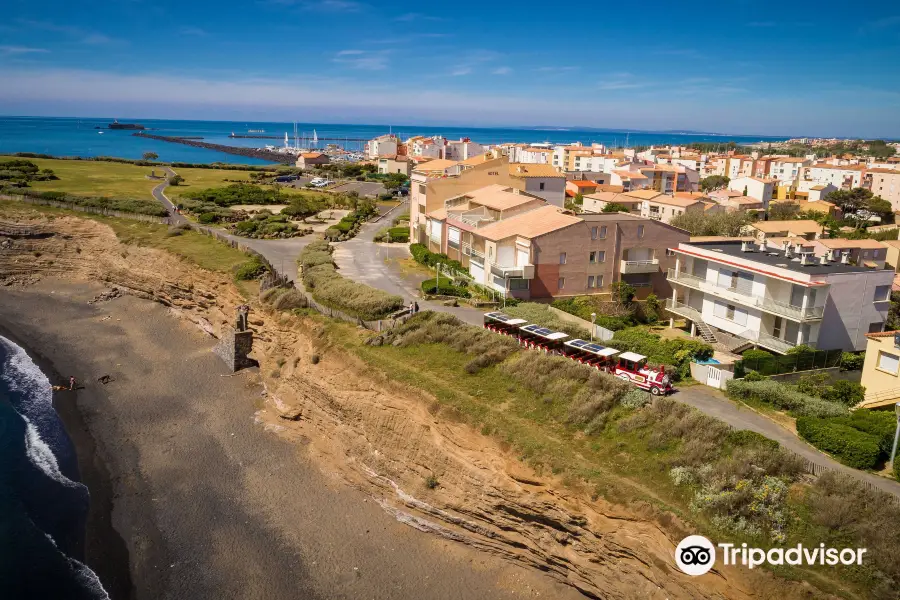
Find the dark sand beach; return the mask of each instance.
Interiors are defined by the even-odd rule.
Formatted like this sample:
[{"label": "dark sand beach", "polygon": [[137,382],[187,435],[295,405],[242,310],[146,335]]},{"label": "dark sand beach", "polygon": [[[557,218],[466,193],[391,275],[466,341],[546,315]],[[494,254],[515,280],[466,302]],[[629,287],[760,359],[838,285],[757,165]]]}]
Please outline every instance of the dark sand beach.
[{"label": "dark sand beach", "polygon": [[[370,497],[322,471],[304,455],[303,447],[283,441],[254,422],[253,414],[262,406],[262,390],[252,370],[232,376],[211,350],[216,341],[155,303],[128,297],[91,305],[86,303],[104,288],[95,284],[48,280],[26,289],[0,288],[0,326],[38,358],[49,377],[75,375],[85,386],[76,393],[59,392],[54,402],[77,448],[82,478],[92,492],[85,557],[113,598],[277,599],[284,598],[375,598],[394,599],[580,597],[573,589],[506,562],[411,529],[384,512]],[[105,386],[96,380],[105,374],[113,379]]]}]

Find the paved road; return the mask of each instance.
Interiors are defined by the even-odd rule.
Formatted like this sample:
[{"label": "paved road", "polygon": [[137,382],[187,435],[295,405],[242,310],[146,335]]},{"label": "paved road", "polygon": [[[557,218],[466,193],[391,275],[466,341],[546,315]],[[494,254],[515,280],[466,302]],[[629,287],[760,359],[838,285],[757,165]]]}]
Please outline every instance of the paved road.
[{"label": "paved road", "polygon": [[176,211],[175,207],[165,194],[164,191],[169,185],[168,178],[177,174],[170,167],[164,166],[163,168],[167,175],[167,179],[152,189],[152,196],[159,202],[165,206],[169,213],[170,223],[174,225],[189,224],[187,219]]},{"label": "paved road", "polygon": [[[406,211],[408,199],[385,216],[364,225],[356,237],[346,242],[335,244],[334,259],[343,276],[402,297],[408,302],[417,299],[420,308],[449,313],[467,323],[480,326],[483,322],[483,312],[470,307],[448,307],[438,302],[421,300],[420,284],[426,277],[401,272],[395,260],[409,257],[408,246],[398,244],[377,244],[373,241],[375,233]],[[777,423],[746,407],[727,399],[720,393],[701,385],[686,387],[671,397],[719,419],[738,429],[754,431],[778,442],[783,446],[815,464],[846,474],[900,498],[900,482],[891,480],[847,467],[820,452]],[[300,252],[313,239],[308,237],[285,240],[258,240],[238,237],[222,232],[227,237],[255,249],[268,259],[273,266],[292,281],[296,281],[297,273],[296,259]],[[154,197],[168,207],[172,206],[162,192],[168,184],[162,183],[153,190]],[[187,222],[182,215],[172,214],[182,222]]]},{"label": "paved road", "polygon": [[783,447],[792,451],[813,463],[851,476],[861,481],[867,482],[883,491],[900,497],[900,482],[892,480],[848,467],[839,463],[808,444],[800,438],[777,423],[747,407],[726,398],[719,392],[702,385],[686,387],[670,397],[675,400],[688,404],[706,414],[717,418],[737,429],[754,431],[780,443]]},{"label": "paved road", "polygon": [[346,193],[353,191],[356,191],[361,197],[375,197],[386,192],[382,183],[378,182],[358,182],[352,181],[335,186],[331,191],[335,192]]}]

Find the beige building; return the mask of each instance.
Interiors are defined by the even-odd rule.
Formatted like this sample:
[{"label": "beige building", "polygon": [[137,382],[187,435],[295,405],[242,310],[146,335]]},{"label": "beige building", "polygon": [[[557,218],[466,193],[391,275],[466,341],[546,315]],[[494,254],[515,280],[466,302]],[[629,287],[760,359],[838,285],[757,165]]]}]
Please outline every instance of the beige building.
[{"label": "beige building", "polygon": [[807,240],[813,240],[823,237],[823,226],[812,220],[787,220],[785,221],[765,221],[754,223],[747,227],[749,234],[753,235],[760,241],[764,241],[770,237],[789,237],[793,236],[803,238]]},{"label": "beige building", "polygon": [[886,257],[885,259],[886,267],[894,270],[895,272],[900,273],[900,240],[889,240],[881,242],[886,248]]},{"label": "beige building", "polygon": [[819,239],[811,242],[815,256],[829,256],[837,260],[846,260],[848,264],[875,269],[885,269],[888,247],[885,243],[870,239],[852,240],[834,238],[836,239]]},{"label": "beige building", "polygon": [[896,212],[900,211],[900,170],[875,168],[867,171],[869,189],[876,195],[890,202],[894,211]]},{"label": "beige building", "polygon": [[669,224],[674,217],[693,211],[703,211],[707,208],[700,199],[671,196],[659,193],[652,190],[640,190],[629,193],[633,197],[639,197],[643,199],[641,210],[641,216]]},{"label": "beige building", "polygon": [[378,158],[377,165],[379,174],[399,173],[408,176],[411,174],[412,168],[412,161],[406,156],[385,157]]},{"label": "beige building", "polygon": [[900,332],[895,331],[868,334],[865,358],[861,382],[866,388],[864,401],[858,406],[866,408],[874,408],[890,406],[900,401],[900,339]]},{"label": "beige building", "polygon": [[745,176],[736,178],[730,181],[728,185],[729,189],[741,193],[742,197],[746,191],[746,197],[754,199],[762,203],[763,207],[767,209],[769,204],[773,197],[774,187],[776,180],[751,176]]},{"label": "beige building", "polygon": [[632,194],[637,192],[623,192],[599,191],[593,194],[585,195],[583,201],[582,210],[586,213],[603,213],[608,205],[613,204],[619,204],[627,208],[628,212],[640,216],[644,200],[641,196],[633,196]]},{"label": "beige building", "polygon": [[609,293],[613,282],[626,281],[637,288],[639,298],[646,297],[652,290],[661,295],[670,293],[664,273],[672,261],[665,251],[671,245],[688,239],[688,233],[671,226],[623,213],[574,215],[518,190],[495,185],[446,200],[444,208],[427,213],[428,245],[432,251],[445,253],[463,264],[477,283],[518,298],[551,298],[576,295]]},{"label": "beige building", "polygon": [[299,168],[303,168],[322,165],[329,164],[330,160],[327,154],[317,152],[301,153],[297,158],[296,165]]}]

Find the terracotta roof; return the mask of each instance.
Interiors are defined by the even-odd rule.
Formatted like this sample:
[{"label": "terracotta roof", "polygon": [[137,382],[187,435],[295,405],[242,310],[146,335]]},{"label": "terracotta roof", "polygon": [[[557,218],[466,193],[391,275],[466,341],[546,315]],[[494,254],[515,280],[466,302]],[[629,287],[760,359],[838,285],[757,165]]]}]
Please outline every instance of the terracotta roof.
[{"label": "terracotta roof", "polygon": [[599,185],[596,182],[584,180],[569,180],[566,184],[572,184],[578,187],[590,187],[595,188]]},{"label": "terracotta roof", "polygon": [[522,193],[518,193],[518,190],[501,184],[493,184],[464,194],[470,201],[492,209],[501,211],[534,202],[544,202],[542,199]]},{"label": "terracotta roof", "polygon": [[319,158],[324,156],[324,154],[322,153],[315,152],[311,152],[309,153],[303,153],[300,155],[304,158]]},{"label": "terracotta roof", "polygon": [[[635,190],[623,193],[624,196],[626,196],[643,200],[652,200],[656,201],[659,196],[665,196],[665,195],[660,192],[654,190],[648,189],[643,189],[639,190]],[[672,198],[667,196],[665,198]]]},{"label": "terracotta roof", "polygon": [[866,169],[867,172],[874,173],[890,174],[895,175],[900,175],[900,170],[893,169],[877,168]]},{"label": "terracotta roof", "polygon": [[531,164],[515,163],[509,165],[509,172],[512,177],[523,178],[529,178],[533,177],[542,178],[563,178],[566,176],[551,165],[541,164]]},{"label": "terracotta roof", "polygon": [[617,170],[612,172],[624,179],[647,179],[646,176],[639,172]]},{"label": "terracotta roof", "polygon": [[481,164],[490,160],[494,160],[494,157],[490,153],[485,153],[471,157],[461,162],[460,164],[469,166]]},{"label": "terracotta roof", "polygon": [[445,220],[448,215],[446,208],[441,208],[430,212],[426,213],[426,216],[435,220]]},{"label": "terracotta roof", "polygon": [[772,162],[793,163],[798,163],[807,162],[807,159],[803,158],[795,158],[774,158]]},{"label": "terracotta roof", "polygon": [[886,331],[884,332],[868,333],[864,335],[868,338],[876,338],[893,337],[895,334],[900,333],[900,331]]},{"label": "terracotta roof", "polygon": [[476,230],[476,235],[495,241],[501,240],[516,235],[532,239],[581,222],[583,220],[563,212],[559,207],[547,205],[500,221]]},{"label": "terracotta roof", "polygon": [[692,198],[700,200],[700,199],[709,198],[705,193],[701,192],[675,192],[674,195],[675,197],[684,198]]},{"label": "terracotta roof", "polygon": [[[647,200],[653,203],[686,208],[702,202],[698,199],[690,198],[682,198],[670,196],[663,194],[660,195]],[[644,191],[651,191],[649,190],[641,190]]]},{"label": "terracotta roof", "polygon": [[780,231],[801,232],[820,232],[822,228],[820,224],[813,220],[785,220],[783,221],[770,221],[758,222],[751,224],[751,227],[766,233],[772,233]]},{"label": "terracotta roof", "polygon": [[443,171],[460,163],[456,161],[441,159],[435,159],[418,166],[415,170],[428,172],[435,171]]},{"label": "terracotta roof", "polygon": [[886,240],[886,241],[881,242],[887,246],[888,246],[900,249],[900,240]]},{"label": "terracotta roof", "polygon": [[829,164],[823,164],[814,164],[809,167],[811,169],[818,169],[841,170],[861,171],[865,170],[865,165],[849,165],[837,166]]},{"label": "terracotta roof", "polygon": [[867,239],[851,240],[836,238],[834,239],[825,239],[817,240],[819,243],[827,248],[834,249],[852,249],[856,248],[861,249],[882,249],[886,247],[883,243],[876,240]]},{"label": "terracotta roof", "polygon": [[597,191],[617,193],[621,193],[624,192],[624,187],[620,185],[604,184],[597,184]]}]

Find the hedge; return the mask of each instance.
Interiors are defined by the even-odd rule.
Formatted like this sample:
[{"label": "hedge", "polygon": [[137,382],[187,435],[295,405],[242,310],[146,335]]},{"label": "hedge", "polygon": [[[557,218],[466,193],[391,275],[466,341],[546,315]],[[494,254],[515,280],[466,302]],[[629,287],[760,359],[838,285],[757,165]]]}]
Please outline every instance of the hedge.
[{"label": "hedge", "polygon": [[832,417],[845,416],[849,413],[845,406],[804,394],[792,388],[772,380],[752,381],[734,379],[727,382],[726,395],[730,398],[745,401],[757,401],[782,410],[786,410],[797,416],[820,417]]},{"label": "hedge", "polygon": [[316,301],[329,307],[365,320],[375,320],[380,319],[400,309],[404,304],[404,300],[400,297],[342,277],[330,260],[331,246],[322,241],[309,244],[300,254],[297,261],[301,269],[301,278],[304,285]]},{"label": "hedge", "polygon": [[0,193],[14,195],[20,195],[54,201],[63,202],[79,206],[98,208],[117,211],[163,217],[168,216],[168,210],[155,200],[140,198],[117,198],[71,195],[64,192],[52,191],[42,192],[24,188],[10,188],[0,188]]},{"label": "hedge", "polygon": [[466,298],[471,295],[466,287],[452,285],[452,282],[448,279],[442,278],[436,286],[436,278],[424,280],[421,284],[421,289],[425,294],[436,295],[453,296]]},{"label": "hedge", "polygon": [[847,352],[843,352],[841,360],[841,371],[849,371],[862,370],[865,359],[865,352],[858,354]]},{"label": "hedge", "polygon": [[875,437],[879,443],[879,447],[885,458],[889,459],[897,423],[893,411],[876,411],[864,409],[852,411],[849,416],[831,419],[833,422],[848,426]]},{"label": "hedge", "polygon": [[450,269],[457,272],[468,273],[459,261],[449,258],[446,254],[440,253],[434,253],[428,250],[426,246],[418,243],[410,244],[410,251],[415,261],[426,266],[433,267],[439,264],[444,264]]},{"label": "hedge", "polygon": [[895,478],[899,481],[900,481],[900,458],[895,458],[893,465],[893,470]]},{"label": "hedge", "polygon": [[813,417],[799,417],[796,422],[798,434],[817,448],[832,455],[843,464],[858,469],[871,469],[877,466],[881,455],[878,438],[833,420]]}]

